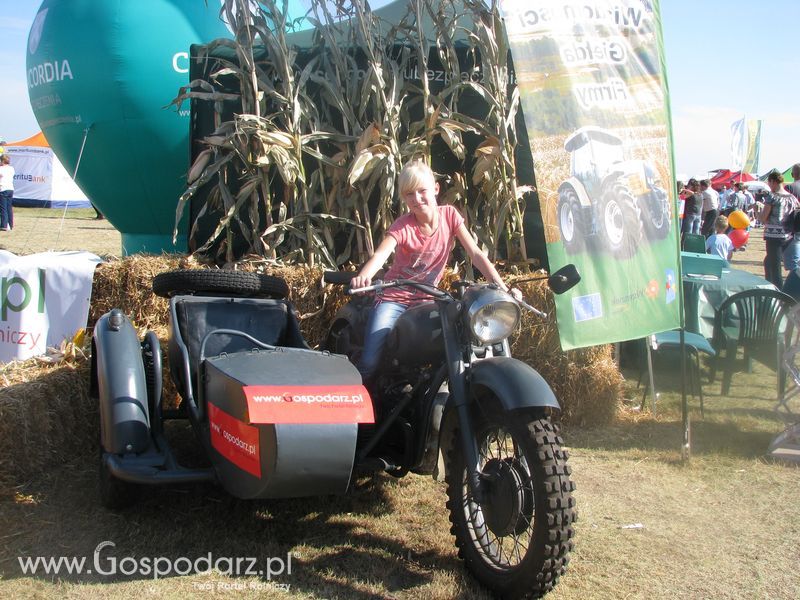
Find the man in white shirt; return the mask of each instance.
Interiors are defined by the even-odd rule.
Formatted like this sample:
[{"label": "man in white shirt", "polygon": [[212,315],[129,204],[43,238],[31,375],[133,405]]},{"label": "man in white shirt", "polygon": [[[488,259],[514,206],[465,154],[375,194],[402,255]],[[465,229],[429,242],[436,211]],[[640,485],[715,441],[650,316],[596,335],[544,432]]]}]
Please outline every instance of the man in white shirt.
[{"label": "man in white shirt", "polygon": [[719,205],[720,201],[718,192],[712,188],[708,179],[703,179],[700,183],[700,188],[703,198],[703,217],[701,229],[701,233],[707,238],[713,234],[715,221],[719,213]]},{"label": "man in white shirt", "polygon": [[726,209],[728,205],[728,198],[730,191],[727,185],[723,184],[719,193],[719,207],[718,209],[720,214],[723,214]]}]

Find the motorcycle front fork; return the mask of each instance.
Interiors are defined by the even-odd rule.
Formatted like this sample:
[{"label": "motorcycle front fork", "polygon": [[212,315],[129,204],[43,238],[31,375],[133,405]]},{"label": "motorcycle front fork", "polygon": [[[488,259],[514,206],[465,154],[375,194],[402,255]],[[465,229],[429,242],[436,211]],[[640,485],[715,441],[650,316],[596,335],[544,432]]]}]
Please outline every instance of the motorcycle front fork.
[{"label": "motorcycle front fork", "polygon": [[446,307],[441,307],[440,313],[446,358],[448,364],[450,392],[453,396],[458,418],[461,447],[467,471],[467,481],[473,497],[479,504],[483,501],[483,485],[480,474],[478,445],[472,421],[470,409],[470,395],[467,390],[465,369],[462,350],[450,311],[453,304]]}]

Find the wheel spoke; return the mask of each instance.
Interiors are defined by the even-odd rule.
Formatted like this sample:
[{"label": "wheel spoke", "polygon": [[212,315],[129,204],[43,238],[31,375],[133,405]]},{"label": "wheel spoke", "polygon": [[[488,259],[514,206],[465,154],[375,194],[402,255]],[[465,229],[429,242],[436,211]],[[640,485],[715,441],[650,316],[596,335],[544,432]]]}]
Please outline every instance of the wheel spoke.
[{"label": "wheel spoke", "polygon": [[[481,479],[483,485],[481,504],[476,501],[469,484],[469,466],[457,461],[448,479],[448,494],[455,519],[457,544],[465,553],[469,568],[483,579],[513,577],[523,581],[538,594],[550,588],[542,582],[554,582],[562,572],[556,559],[568,556],[570,544],[553,547],[538,535],[542,527],[548,529],[548,519],[558,517],[562,510],[542,500],[556,498],[569,499],[569,491],[550,490],[545,483],[553,484],[548,474],[545,453],[558,464],[563,460],[557,453],[559,443],[542,437],[538,422],[497,421],[495,415],[484,414],[484,420],[476,420],[476,438]],[[546,495],[538,499],[541,513],[537,514],[537,491]],[[561,536],[569,533],[568,526],[559,527]],[[547,421],[543,419],[540,426],[548,427]],[[554,426],[543,431],[558,431]]]},{"label": "wheel spoke", "polygon": [[[504,536],[497,535],[488,527],[481,507],[473,498],[467,482],[467,475],[465,470],[463,481],[464,512],[470,526],[471,536],[477,547],[481,548],[484,556],[498,568],[510,568],[519,565],[526,555],[533,535],[534,522],[531,515],[522,512],[519,516],[526,528],[520,533],[512,532]],[[516,493],[523,497],[533,499],[534,491],[529,467],[518,442],[509,432],[501,428],[494,428],[485,433],[479,447],[479,463],[482,468],[491,460],[502,460],[518,471],[523,480],[516,485]]]}]

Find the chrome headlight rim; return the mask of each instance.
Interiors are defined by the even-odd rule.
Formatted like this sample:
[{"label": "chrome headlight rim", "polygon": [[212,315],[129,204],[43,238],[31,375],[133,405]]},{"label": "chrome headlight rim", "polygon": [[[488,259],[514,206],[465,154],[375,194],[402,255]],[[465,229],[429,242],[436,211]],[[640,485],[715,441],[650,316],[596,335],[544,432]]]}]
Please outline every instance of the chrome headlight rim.
[{"label": "chrome headlight rim", "polygon": [[468,302],[467,307],[468,320],[472,336],[481,343],[487,345],[498,343],[508,338],[518,327],[521,316],[520,307],[511,295],[498,289],[486,286],[479,288],[472,288],[465,294],[465,298]]}]

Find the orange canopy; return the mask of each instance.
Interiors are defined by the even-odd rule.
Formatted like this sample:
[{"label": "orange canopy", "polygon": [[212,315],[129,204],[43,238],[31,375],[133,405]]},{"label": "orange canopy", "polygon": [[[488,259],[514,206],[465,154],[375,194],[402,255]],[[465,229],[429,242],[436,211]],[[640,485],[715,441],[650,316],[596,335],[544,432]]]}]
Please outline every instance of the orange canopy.
[{"label": "orange canopy", "polygon": [[42,131],[26,139],[19,141],[13,142],[6,144],[9,146],[27,146],[46,147],[50,147]]}]

